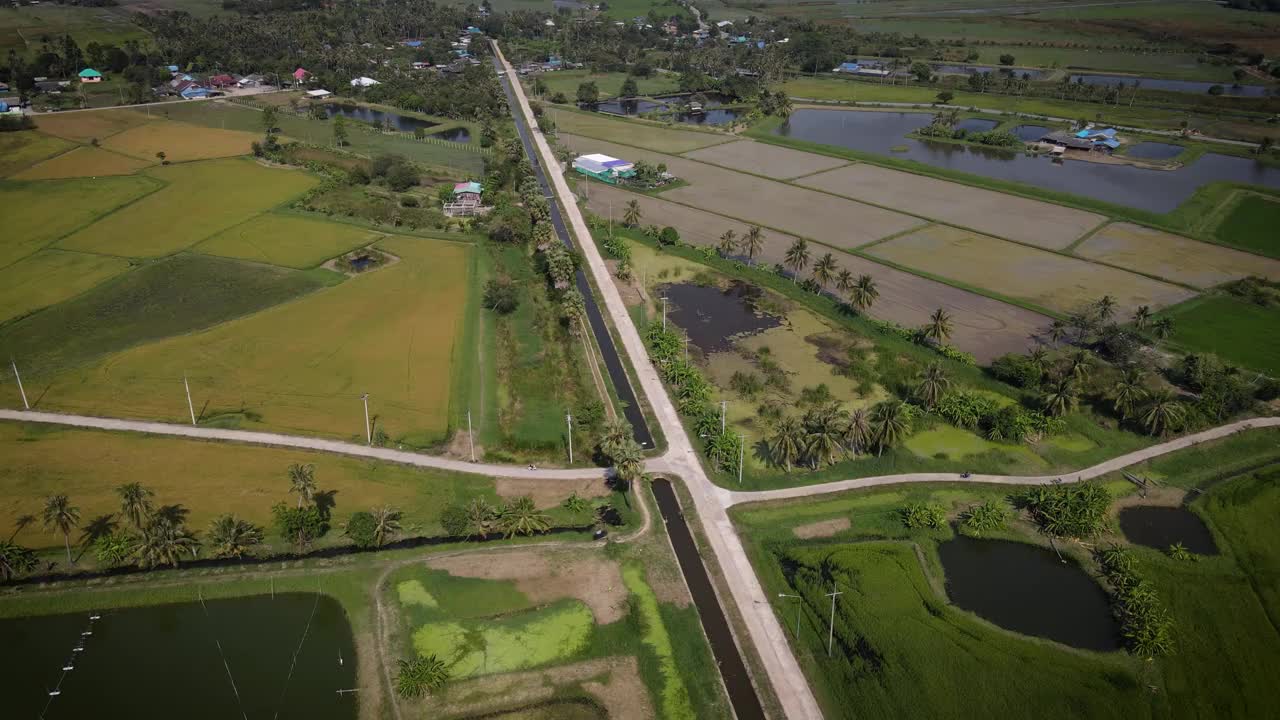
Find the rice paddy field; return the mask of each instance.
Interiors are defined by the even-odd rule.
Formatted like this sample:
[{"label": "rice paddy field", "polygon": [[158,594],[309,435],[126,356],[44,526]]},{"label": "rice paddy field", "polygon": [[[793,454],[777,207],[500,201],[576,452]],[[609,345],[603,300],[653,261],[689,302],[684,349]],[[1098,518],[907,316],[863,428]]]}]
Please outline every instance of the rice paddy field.
[{"label": "rice paddy field", "polygon": [[1167,310],[1164,314],[1174,320],[1174,330],[1169,340],[1191,351],[1212,353],[1229,363],[1265,373],[1273,377],[1280,375],[1280,310],[1259,306],[1229,295],[1214,294],[1202,297]]},{"label": "rice paddy field", "polygon": [[1214,230],[1214,236],[1220,241],[1280,260],[1280,233],[1276,232],[1280,225],[1280,199],[1268,196],[1246,194],[1233,205],[1227,215]]},{"label": "rice paddy field", "polygon": [[88,146],[81,146],[21,171],[11,176],[16,180],[39,180],[86,177],[129,175],[150,166],[155,162],[132,157],[98,147]]},{"label": "rice paddy field", "polygon": [[0,177],[9,176],[33,164],[74,148],[74,145],[56,138],[32,132],[0,132]]},{"label": "rice paddy field", "polygon": [[1127,316],[1139,305],[1161,308],[1186,300],[1196,294],[1190,290],[1116,269],[946,226],[933,226],[868,248],[869,254],[895,264],[1034,304],[1061,313],[1069,313],[1108,294],[1116,298],[1122,316]]},{"label": "rice paddy field", "polygon": [[136,126],[110,136],[102,141],[102,146],[110,150],[138,158],[147,159],[157,158],[157,153],[163,152],[169,162],[182,162],[244,155],[250,152],[252,143],[261,136],[248,132],[208,128],[197,131],[185,124],[159,120],[154,120]]},{"label": "rice paddy field", "polygon": [[92,112],[76,112],[43,114],[39,117],[37,126],[40,133],[46,134],[79,143],[90,143],[94,139],[103,140],[111,136],[159,119],[158,115],[152,116],[149,108],[146,112],[127,109],[114,109]]},{"label": "rice paddy field", "polygon": [[329,259],[371,243],[385,235],[362,227],[281,214],[264,214],[223,231],[198,244],[192,250],[204,254],[239,259],[301,269],[314,267]]},{"label": "rice paddy field", "polygon": [[1077,255],[1200,288],[1206,288],[1251,275],[1274,280],[1280,279],[1280,259],[1274,259],[1189,239],[1161,231],[1127,223],[1112,223],[1092,235],[1074,250]]},{"label": "rice paddy field", "polygon": [[46,181],[38,183],[0,182],[0,205],[9,208],[22,208],[22,212],[6,214],[7,233],[0,241],[0,267],[8,265],[66,235],[93,222],[119,208],[161,188],[161,183],[146,175],[95,179]]},{"label": "rice paddy field", "polygon": [[698,161],[777,179],[790,179],[822,172],[848,164],[845,160],[746,140],[739,140],[685,153],[685,157]]},{"label": "rice paddy field", "polygon": [[129,266],[128,260],[99,255],[50,250],[42,250],[0,269],[0,325],[31,312],[76,296],[127,270]]}]

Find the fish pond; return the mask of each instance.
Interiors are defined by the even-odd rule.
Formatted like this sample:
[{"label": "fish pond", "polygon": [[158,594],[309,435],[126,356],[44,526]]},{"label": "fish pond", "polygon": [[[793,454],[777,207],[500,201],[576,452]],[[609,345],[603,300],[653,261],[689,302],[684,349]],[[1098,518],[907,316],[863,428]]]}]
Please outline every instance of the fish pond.
[{"label": "fish pond", "polygon": [[1134,506],[1122,509],[1119,514],[1119,521],[1122,532],[1130,542],[1164,551],[1176,543],[1180,543],[1191,552],[1204,555],[1218,555],[1218,549],[1211,533],[1200,517],[1186,507],[1152,506]]},{"label": "fish pond", "polygon": [[1185,149],[1182,145],[1150,141],[1143,141],[1130,146],[1125,152],[1125,156],[1144,159],[1161,160],[1171,159],[1181,154]]},{"label": "fish pond", "polygon": [[1072,74],[1068,80],[1073,83],[1127,87],[1131,89],[1137,82],[1139,90],[1157,90],[1190,93],[1208,93],[1213,86],[1221,87],[1225,95],[1248,97],[1262,97],[1268,94],[1269,87],[1261,85],[1235,85],[1228,83],[1221,83],[1116,75],[1094,74]]},{"label": "fish pond", "polygon": [[1062,561],[1053,551],[1028,544],[1001,540],[985,540],[958,536],[939,545],[938,550],[946,578],[946,591],[952,603],[1008,630],[1049,639],[1074,647],[1091,650],[1109,651],[1119,649],[1119,636],[1106,593],[1086,572],[1070,561]]},{"label": "fish pond", "polygon": [[1050,132],[1050,128],[1046,126],[1026,124],[1028,125],[1017,125],[1012,131],[1015,136],[1026,142],[1035,142]]},{"label": "fish pond", "polygon": [[759,310],[758,303],[764,296],[763,290],[749,284],[735,281],[726,288],[694,283],[669,284],[659,289],[668,302],[668,319],[683,330],[688,336],[691,343],[705,353],[724,352],[732,349],[733,341],[741,337],[752,335],[780,325],[782,320]]},{"label": "fish pond", "polygon": [[286,593],[271,595],[0,620],[0,672],[6,680],[5,716],[13,718],[231,718],[305,718],[309,720],[354,720],[357,716],[356,693],[339,693],[356,687],[356,655],[351,627],[340,604],[329,596],[313,593]]},{"label": "fish pond", "polygon": [[708,109],[700,113],[682,112],[674,114],[675,119],[680,123],[703,125],[718,125],[729,124],[747,113],[747,109],[723,108]]},{"label": "fish pond", "polygon": [[413,132],[419,128],[425,129],[437,126],[438,123],[418,118],[405,116],[364,106],[351,104],[327,104],[323,107],[330,118],[337,116],[390,128],[400,132]]},{"label": "fish pond", "polygon": [[904,158],[932,166],[1063,192],[1153,212],[1166,213],[1175,209],[1200,187],[1211,182],[1226,181],[1280,188],[1280,168],[1265,165],[1253,159],[1209,153],[1176,170],[1149,169],[1126,164],[1109,164],[1070,160],[1061,163],[1016,152],[903,137],[931,123],[932,113],[798,109],[775,132],[779,135],[810,142],[843,147],[858,151]]}]

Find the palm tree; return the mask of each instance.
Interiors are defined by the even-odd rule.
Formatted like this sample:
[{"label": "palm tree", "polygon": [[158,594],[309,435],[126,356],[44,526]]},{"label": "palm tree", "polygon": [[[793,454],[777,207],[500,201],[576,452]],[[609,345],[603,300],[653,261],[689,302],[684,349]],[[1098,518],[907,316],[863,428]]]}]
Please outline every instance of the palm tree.
[{"label": "palm tree", "polygon": [[1052,416],[1063,416],[1074,407],[1077,401],[1077,395],[1074,377],[1070,375],[1059,378],[1050,385],[1042,397],[1041,401],[1046,413]]},{"label": "palm tree", "polygon": [[1173,319],[1167,316],[1156,319],[1152,326],[1158,339],[1165,339],[1172,333],[1174,325]]},{"label": "palm tree", "polygon": [[1054,319],[1048,330],[1048,336],[1055,346],[1061,342],[1066,336],[1068,327],[1066,322],[1060,319]]},{"label": "palm tree", "polygon": [[590,506],[586,499],[582,498],[576,491],[563,501],[562,506],[568,511],[576,515],[585,512]]},{"label": "palm tree", "polygon": [[82,555],[101,538],[114,534],[118,528],[119,524],[115,519],[115,514],[103,514],[94,518],[81,527],[81,533],[78,543],[81,549],[76,558],[77,563]]},{"label": "palm tree", "polygon": [[793,416],[784,416],[775,425],[773,434],[768,442],[769,451],[774,462],[783,464],[787,473],[791,471],[792,465],[802,459],[805,448],[805,434],[804,429],[799,420]]},{"label": "palm tree", "polygon": [[613,458],[616,450],[627,440],[632,438],[632,430],[622,417],[615,417],[606,420],[603,424],[599,441],[599,445],[602,453]]},{"label": "palm tree", "polygon": [[643,214],[638,200],[634,199],[628,201],[625,207],[623,218],[624,224],[629,227],[634,227],[638,226],[642,218]]},{"label": "palm tree", "polygon": [[189,551],[194,559],[199,549],[199,543],[194,534],[187,530],[184,525],[177,523],[162,515],[155,515],[143,529],[136,551],[139,559],[139,565],[144,568],[151,568],[166,564],[176,568],[182,555]]},{"label": "palm tree", "polygon": [[34,551],[7,541],[0,541],[0,581],[8,581],[19,575],[30,571],[35,568],[38,562]]},{"label": "palm tree", "polygon": [[750,263],[754,265],[754,258],[762,248],[763,244],[763,239],[762,228],[757,225],[751,225],[742,239],[741,244],[742,249],[746,252]]},{"label": "palm tree", "polygon": [[496,514],[495,510],[484,498],[476,497],[466,507],[467,528],[465,536],[468,540],[473,537],[484,537],[491,531],[494,518]]},{"label": "palm tree", "polygon": [[231,514],[226,514],[217,518],[211,523],[208,533],[208,539],[212,548],[211,555],[217,558],[241,558],[254,546],[259,545],[263,538],[263,529]]},{"label": "palm tree", "polygon": [[1134,324],[1137,329],[1144,329],[1150,320],[1151,314],[1150,308],[1146,305],[1142,305],[1135,310],[1132,317]]},{"label": "palm tree", "polygon": [[141,529],[153,509],[150,498],[154,496],[154,492],[135,482],[116,487],[116,493],[121,499],[121,512],[129,521],[135,529]]},{"label": "palm tree", "polygon": [[1180,426],[1185,416],[1185,408],[1168,389],[1163,389],[1153,395],[1142,416],[1142,422],[1150,434],[1163,436]]},{"label": "palm tree", "polygon": [[933,408],[950,387],[950,382],[940,362],[934,362],[918,375],[919,383],[916,388],[916,394],[926,408]]},{"label": "palm tree", "polygon": [[502,508],[499,514],[498,523],[501,530],[508,538],[518,535],[531,535],[544,532],[550,529],[550,519],[546,515],[539,512],[532,498],[526,495],[517,498],[512,502]]},{"label": "palm tree", "polygon": [[855,283],[853,275],[847,268],[841,269],[836,278],[836,285],[837,291],[847,297],[854,287]]},{"label": "palm tree", "polygon": [[450,673],[445,663],[434,654],[418,656],[411,659],[398,661],[399,668],[396,678],[396,693],[402,697],[412,699],[439,689],[450,679]]},{"label": "palm tree", "polygon": [[836,262],[832,254],[833,253],[827,252],[814,264],[813,271],[813,277],[818,282],[820,289],[825,290],[826,285],[830,282],[836,269]]},{"label": "palm tree", "polygon": [[1048,352],[1042,348],[1038,347],[1028,353],[1028,359],[1034,368],[1042,372],[1046,369],[1048,362]]},{"label": "palm tree", "polygon": [[1105,295],[1096,302],[1095,307],[1097,314],[1099,320],[1104,323],[1111,319],[1114,315],[1116,310],[1116,299],[1110,295]]},{"label": "palm tree", "polygon": [[724,232],[721,236],[717,248],[722,257],[728,257],[734,253],[738,246],[738,241],[734,230],[730,229]]},{"label": "palm tree", "polygon": [[945,343],[950,336],[953,328],[951,316],[942,308],[939,308],[930,315],[929,322],[923,329],[925,337],[933,340],[940,345]]},{"label": "palm tree", "polygon": [[622,443],[611,456],[615,473],[615,477],[620,483],[623,490],[642,477],[643,473],[643,456],[640,447],[632,438],[628,437],[627,441]]},{"label": "palm tree", "polygon": [[805,444],[805,450],[815,469],[823,463],[835,463],[837,455],[843,448],[838,406],[833,403],[832,407],[818,409],[811,418]]},{"label": "palm tree", "polygon": [[875,302],[878,299],[879,295],[874,279],[868,274],[862,274],[858,278],[853,288],[850,298],[851,303],[861,312],[868,310]]},{"label": "palm tree", "polygon": [[843,431],[843,438],[847,451],[851,454],[857,454],[861,452],[871,444],[872,434],[869,414],[865,408],[854,409],[848,416]]},{"label": "palm tree", "polygon": [[1127,420],[1129,415],[1137,405],[1143,401],[1148,395],[1141,370],[1131,369],[1124,373],[1119,382],[1115,385],[1113,402],[1115,410],[1120,413],[1122,420]]},{"label": "palm tree", "polygon": [[788,249],[785,254],[785,263],[793,272],[793,281],[798,274],[808,265],[810,258],[810,254],[807,242],[804,238],[798,238]]},{"label": "palm tree", "polygon": [[1076,380],[1082,383],[1087,381],[1092,369],[1092,355],[1087,349],[1080,349],[1069,356],[1067,363],[1067,374]]},{"label": "palm tree", "polygon": [[373,510],[375,545],[380,547],[387,539],[399,533],[402,529],[401,520],[402,516],[401,512],[389,506],[383,506]]},{"label": "palm tree", "polygon": [[315,468],[312,464],[301,465],[296,463],[289,466],[288,475],[290,482],[290,492],[298,494],[298,508],[302,507],[304,501],[311,502],[314,497],[316,486],[314,474]]},{"label": "palm tree", "polygon": [[877,447],[877,456],[882,455],[883,450],[887,447],[891,447],[903,439],[910,431],[910,425],[907,411],[904,402],[897,400],[890,400],[878,404],[874,409],[871,416],[871,425],[873,432],[874,443]]},{"label": "palm tree", "polygon": [[46,530],[56,530],[64,534],[64,542],[68,563],[72,563],[69,547],[69,533],[78,526],[80,519],[79,509],[70,504],[68,496],[61,494],[47,497],[43,512],[43,522]]}]

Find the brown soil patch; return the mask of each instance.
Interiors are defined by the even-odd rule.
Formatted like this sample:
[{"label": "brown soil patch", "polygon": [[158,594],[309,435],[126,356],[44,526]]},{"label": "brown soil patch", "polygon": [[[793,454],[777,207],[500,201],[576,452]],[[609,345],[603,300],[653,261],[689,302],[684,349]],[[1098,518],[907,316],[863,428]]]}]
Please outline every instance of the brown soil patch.
[{"label": "brown soil patch", "polygon": [[434,558],[428,561],[429,566],[462,577],[514,581],[518,589],[537,604],[565,598],[576,598],[590,608],[598,624],[607,624],[619,620],[625,615],[627,593],[618,565],[599,554],[559,553],[542,549],[479,555],[471,554]]},{"label": "brown soil patch", "polygon": [[640,679],[635,657],[602,658],[539,670],[487,676],[448,684],[441,692],[422,701],[420,708],[430,711],[419,715],[426,717],[470,717],[504,712],[553,699],[558,688],[579,685],[594,696],[605,708],[610,719],[646,720],[655,716],[647,693]]},{"label": "brown soil patch", "polygon": [[780,179],[794,178],[828,170],[847,164],[846,160],[748,140],[742,140],[685,153],[685,157],[738,170]]},{"label": "brown soil patch", "polygon": [[575,492],[583,498],[606,497],[610,492],[603,479],[596,478],[578,479],[533,479],[499,478],[496,481],[496,491],[499,496],[505,498],[514,498],[527,495],[532,497],[536,505],[540,508],[557,506]]},{"label": "brown soil patch", "polygon": [[793,528],[793,534],[797,537],[803,539],[823,538],[833,536],[850,528],[851,524],[850,519],[841,517],[829,520],[814,522]]},{"label": "brown soil patch", "polygon": [[640,678],[637,662],[633,656],[615,659],[607,682],[592,681],[583,684],[583,688],[597,698],[605,707],[611,720],[646,720],[655,716],[644,685]]},{"label": "brown soil patch", "polygon": [[1128,223],[1112,223],[1093,235],[1075,250],[1078,255],[1202,288],[1206,288],[1251,275],[1262,276],[1272,280],[1280,280],[1280,261]]}]

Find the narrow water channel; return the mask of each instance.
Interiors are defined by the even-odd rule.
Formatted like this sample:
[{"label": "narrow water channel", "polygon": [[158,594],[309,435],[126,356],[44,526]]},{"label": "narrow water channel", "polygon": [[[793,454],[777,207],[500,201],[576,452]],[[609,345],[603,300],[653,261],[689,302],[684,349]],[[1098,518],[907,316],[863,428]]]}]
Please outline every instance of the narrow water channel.
[{"label": "narrow water channel", "polygon": [[737,720],[762,720],[766,717],[758,697],[694,541],[673,488],[668,480],[660,478],[652,480],[651,486],[682,572],[690,591],[722,676]]}]

